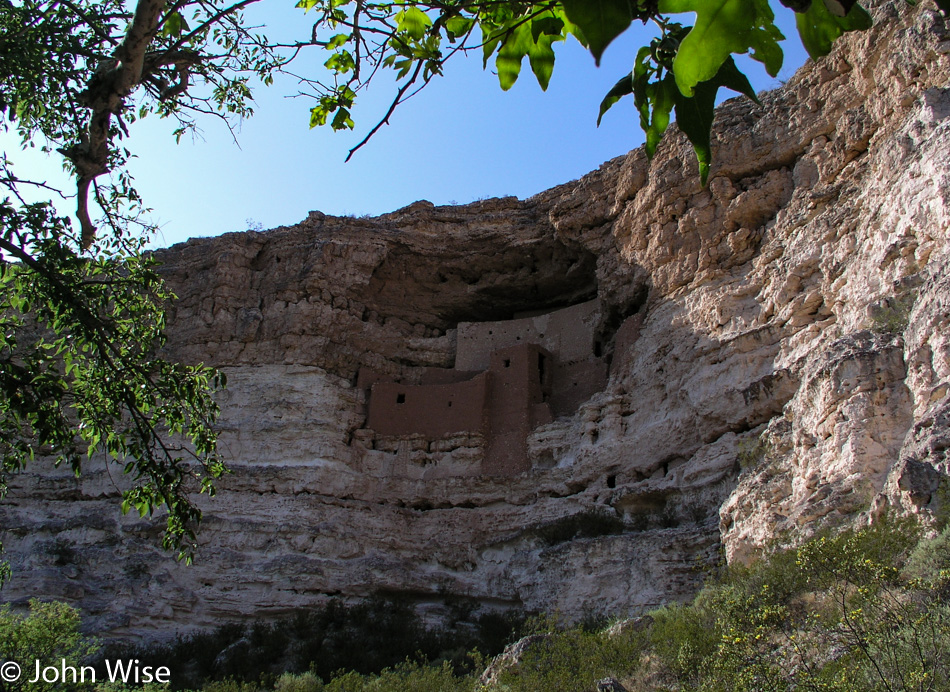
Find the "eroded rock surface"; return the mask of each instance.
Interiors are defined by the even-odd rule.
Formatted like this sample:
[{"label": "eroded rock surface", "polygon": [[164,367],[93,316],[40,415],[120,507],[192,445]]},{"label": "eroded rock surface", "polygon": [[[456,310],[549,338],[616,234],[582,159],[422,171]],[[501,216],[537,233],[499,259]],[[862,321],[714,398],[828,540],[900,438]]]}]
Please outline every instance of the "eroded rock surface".
[{"label": "eroded rock surface", "polygon": [[[486,606],[559,611],[566,617],[632,613],[694,593],[709,562],[752,559],[770,540],[795,541],[824,525],[862,520],[889,507],[926,514],[938,509],[950,468],[950,101],[947,30],[929,2],[916,9],[890,3],[876,9],[877,28],[842,40],[831,55],[802,69],[784,88],[761,96],[762,106],[735,99],[719,108],[710,185],[701,189],[686,139],[670,135],[651,164],[639,149],[580,179],[523,201],[510,198],[444,208],[422,202],[374,219],[333,218],[314,212],[298,226],[191,241],[159,253],[178,301],[172,312],[170,354],[224,368],[231,384],[222,397],[221,443],[233,469],[206,510],[199,561],[189,569],[158,553],[158,523],[118,517],[115,484],[101,461],[78,480],[36,464],[16,480],[0,511],[6,552],[15,569],[4,598],[57,597],[80,604],[95,627],[121,635],[159,634],[291,611],[333,595],[358,598],[379,591],[409,595],[432,609],[448,594],[472,597]],[[462,323],[503,323],[596,300],[587,361],[563,354],[558,368],[603,362],[607,379],[583,403],[552,405],[541,386],[526,405],[539,406],[512,435],[527,465],[512,475],[484,462],[500,422],[466,422],[464,429],[380,434],[366,426],[373,380],[414,386],[453,381]]]}]

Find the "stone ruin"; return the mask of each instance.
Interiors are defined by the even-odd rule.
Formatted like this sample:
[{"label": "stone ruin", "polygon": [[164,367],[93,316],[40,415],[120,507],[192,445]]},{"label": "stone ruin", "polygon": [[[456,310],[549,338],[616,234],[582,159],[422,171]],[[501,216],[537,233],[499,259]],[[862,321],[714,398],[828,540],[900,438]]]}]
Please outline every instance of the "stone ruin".
[{"label": "stone ruin", "polygon": [[166,352],[182,362],[212,364],[226,372],[230,387],[221,393],[220,444],[231,468],[213,499],[197,496],[204,514],[198,560],[188,568],[160,551],[161,517],[120,516],[114,471],[100,458],[88,460],[80,477],[38,461],[13,478],[0,511],[4,556],[14,568],[3,597],[21,608],[33,597],[65,600],[82,608],[88,626],[113,638],[162,638],[227,622],[282,617],[337,597],[355,601],[378,593],[405,596],[423,614],[438,617],[450,596],[483,609],[558,612],[566,619],[637,615],[666,602],[690,599],[702,585],[704,565],[750,560],[777,541],[795,542],[819,529],[863,521],[886,508],[928,516],[945,511],[950,459],[950,30],[933,7],[880,3],[872,30],[841,38],[830,55],[805,67],[782,89],[718,108],[709,185],[701,187],[687,139],[672,132],[651,161],[638,149],[577,180],[524,200],[509,198],[444,208],[421,202],[371,220],[313,214],[293,227],[195,240],[155,254],[174,294]]},{"label": "stone ruin", "polygon": [[573,414],[581,404],[605,388],[608,378],[608,363],[595,332],[601,318],[600,302],[594,300],[553,311],[515,316],[514,320],[459,323],[454,368],[418,368],[410,374],[419,381],[413,384],[383,376],[369,368],[361,368],[357,385],[368,397],[366,428],[377,436],[395,438],[418,435],[430,441],[452,434],[473,433],[483,438],[484,457],[477,472],[482,475],[513,476],[531,469],[526,443],[530,431],[557,418]]}]

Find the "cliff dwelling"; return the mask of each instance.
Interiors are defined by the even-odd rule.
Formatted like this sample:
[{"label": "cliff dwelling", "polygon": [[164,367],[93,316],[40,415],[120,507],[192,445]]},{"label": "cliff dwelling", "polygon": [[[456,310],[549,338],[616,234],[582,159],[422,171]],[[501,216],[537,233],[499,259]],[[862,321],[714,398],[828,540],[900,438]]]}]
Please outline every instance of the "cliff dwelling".
[{"label": "cliff dwelling", "polygon": [[420,368],[414,373],[419,383],[398,382],[364,367],[359,374],[358,387],[365,391],[368,403],[366,427],[378,436],[396,438],[417,435],[432,440],[456,433],[473,433],[483,437],[484,455],[480,470],[483,475],[512,476],[531,469],[525,442],[530,431],[559,417],[571,415],[584,402],[607,386],[608,364],[595,331],[600,319],[599,302],[594,300],[557,310],[517,315],[509,321],[465,322],[458,325],[454,368]]},{"label": "cliff dwelling", "polygon": [[[70,600],[88,613],[90,627],[117,637],[170,637],[185,627],[211,629],[225,622],[276,617],[339,597],[356,601],[380,593],[404,596],[422,612],[439,616],[449,595],[488,610],[561,613],[566,620],[641,614],[664,603],[691,599],[701,586],[706,565],[751,560],[778,540],[862,520],[878,508],[920,513],[943,511],[950,458],[950,158],[950,69],[920,7],[855,42],[834,61],[811,63],[783,88],[752,102],[727,101],[718,112],[716,162],[706,188],[699,185],[688,140],[671,138],[650,161],[641,148],[581,178],[525,200],[503,198],[444,208],[423,201],[376,218],[332,217],[315,212],[295,226],[195,240],[155,253],[175,301],[170,314],[167,355],[186,364],[211,364],[227,374],[218,428],[231,473],[220,480],[216,497],[198,496],[204,514],[199,559],[188,568],[159,551],[162,518],[117,513],[120,497],[111,468],[93,459],[80,477],[38,462],[11,479],[9,497],[0,507],[4,558],[15,567],[4,597],[23,606],[33,597]],[[899,37],[901,49],[882,58],[880,47]]]}]

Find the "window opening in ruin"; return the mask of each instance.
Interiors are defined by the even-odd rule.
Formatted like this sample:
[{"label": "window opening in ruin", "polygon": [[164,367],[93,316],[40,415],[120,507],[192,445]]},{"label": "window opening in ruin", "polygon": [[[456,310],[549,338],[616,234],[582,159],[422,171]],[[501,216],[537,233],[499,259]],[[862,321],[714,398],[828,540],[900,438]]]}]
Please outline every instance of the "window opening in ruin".
[{"label": "window opening in ruin", "polygon": [[602,342],[599,340],[595,340],[594,345],[594,356],[598,358],[602,356]]},{"label": "window opening in ruin", "polygon": [[447,404],[448,407],[452,407],[453,402],[452,401],[448,401]]},{"label": "window opening in ruin", "polygon": [[506,368],[510,367],[510,363],[511,363],[510,359],[505,359],[504,362],[504,367]]},{"label": "window opening in ruin", "polygon": [[538,355],[538,370],[540,383],[543,385],[544,381],[545,369],[545,358],[544,354],[539,352]]},{"label": "window opening in ruin", "polygon": [[405,394],[403,393],[398,393],[397,395],[396,402],[397,404],[401,404],[405,403]]},{"label": "window opening in ruin", "polygon": [[606,478],[607,487],[612,489],[616,487],[616,474],[611,474]]}]

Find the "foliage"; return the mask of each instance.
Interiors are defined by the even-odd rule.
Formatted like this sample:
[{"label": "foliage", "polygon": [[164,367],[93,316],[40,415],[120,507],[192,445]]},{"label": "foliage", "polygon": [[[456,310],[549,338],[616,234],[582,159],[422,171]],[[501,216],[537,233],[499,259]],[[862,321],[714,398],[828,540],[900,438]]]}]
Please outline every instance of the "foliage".
[{"label": "foliage", "polygon": [[[97,683],[95,686],[95,692],[127,692],[130,690],[135,690],[135,692],[168,692],[168,686],[164,684],[153,682],[131,687],[125,683],[119,682],[98,682],[100,677],[97,677]],[[256,688],[247,690],[236,690],[233,692],[256,692]],[[232,691],[218,690],[215,692],[230,692]]]},{"label": "foliage", "polygon": [[501,688],[537,692],[559,692],[563,690],[582,690],[591,688],[593,681],[606,677],[621,677],[634,666],[644,648],[641,633],[629,632],[612,635],[606,630],[592,631],[579,626],[560,630],[552,630],[547,636],[526,649],[522,655],[518,666],[503,670],[499,676]]},{"label": "foliage", "polygon": [[[213,481],[226,470],[216,452],[214,389],[224,385],[224,376],[206,367],[175,364],[162,357],[166,305],[173,298],[142,251],[150,231],[143,204],[124,168],[131,152],[120,144],[135,121],[153,112],[177,121],[176,136],[197,125],[196,116],[210,113],[239,117],[250,114],[248,81],[252,75],[268,81],[279,60],[264,40],[242,25],[240,6],[217,0],[190,0],[169,5],[159,0],[74,0],[3,0],[0,4],[0,128],[18,133],[23,147],[60,155],[76,183],[74,193],[17,177],[13,151],[3,151],[0,166],[0,306],[0,496],[9,477],[40,456],[68,466],[77,474],[92,460],[124,471],[122,509],[146,516],[162,508],[166,514],[163,545],[190,560],[200,514],[191,497],[194,492],[213,492]],[[51,198],[76,198],[76,224],[56,212]],[[47,194],[50,201],[32,201]]]},{"label": "foliage", "polygon": [[[329,680],[336,671],[345,670],[361,676],[372,676],[407,661],[445,663],[461,673],[475,665],[468,652],[476,649],[490,655],[498,654],[520,628],[521,621],[517,616],[491,613],[476,614],[473,605],[459,600],[448,602],[450,617],[443,628],[426,627],[409,603],[377,597],[351,606],[335,598],[323,607],[297,613],[290,617],[268,622],[224,625],[211,632],[200,632],[181,637],[167,645],[115,646],[103,652],[103,658],[137,658],[145,665],[164,665],[170,669],[174,689],[195,688],[207,680],[231,684],[252,684],[262,680],[285,688],[280,692],[307,692],[306,688],[320,679]],[[281,676],[286,672],[297,674],[291,677]]]},{"label": "foliage", "polygon": [[[658,612],[653,630],[654,651],[670,678],[693,689],[716,690],[804,689],[825,690],[895,690],[946,689],[950,682],[950,608],[947,597],[945,536],[917,543],[917,527],[910,521],[885,520],[871,527],[813,539],[798,549],[774,554],[768,561],[750,568],[732,568],[723,580],[706,588],[692,605]],[[929,559],[936,554],[943,556],[939,561]]]},{"label": "foliage", "polygon": [[754,439],[745,439],[739,442],[737,449],[737,459],[741,470],[748,470],[753,469],[771,456],[773,452],[771,443],[767,437],[763,435]]},{"label": "foliage", "polygon": [[[63,687],[58,683],[46,683],[41,679],[31,684],[34,661],[47,662],[51,665],[65,659],[66,664],[77,668],[98,650],[98,643],[80,633],[80,615],[78,610],[64,603],[54,602],[45,603],[35,599],[30,601],[28,615],[21,615],[13,612],[9,604],[0,605],[0,660],[17,662],[23,673],[17,681],[5,680],[1,683],[5,692],[50,692]],[[77,689],[90,686],[77,683],[71,687]]]},{"label": "foliage", "polygon": [[[129,242],[118,239],[101,240],[93,258],[75,252],[67,220],[55,216],[47,205],[28,205],[20,211],[7,204],[0,206],[1,246],[22,261],[18,264],[0,264],[0,440],[0,496],[5,492],[7,476],[22,469],[38,455],[53,456],[55,464],[66,463],[78,476],[85,460],[100,454],[120,462],[133,483],[124,491],[123,510],[135,508],[142,517],[161,504],[168,508],[164,546],[188,552],[199,512],[185,495],[188,479],[195,478],[195,488],[211,492],[211,481],[225,470],[215,453],[215,434],[211,426],[218,407],[207,392],[223,383],[223,376],[205,367],[172,363],[154,354],[164,341],[164,304],[171,298],[154,269],[154,262]],[[199,459],[201,474],[188,467],[184,458]],[[184,437],[189,446],[172,441]]]},{"label": "foliage", "polygon": [[279,677],[275,683],[274,688],[275,692],[321,692],[325,689],[321,679],[309,671],[298,675],[291,673],[285,673]]},{"label": "foliage", "polygon": [[[511,639],[527,633],[542,634],[520,652],[517,665],[499,670],[495,689],[511,692],[537,692],[592,689],[594,681],[608,676],[620,679],[627,688],[650,692],[674,689],[707,691],[812,690],[847,692],[950,689],[950,526],[933,535],[922,531],[915,521],[885,517],[869,527],[817,536],[795,549],[777,550],[752,566],[731,566],[687,604],[672,604],[652,611],[649,616],[614,627],[561,626],[549,616],[532,619]],[[219,649],[210,656],[219,660],[216,680],[190,680],[187,685],[205,692],[254,692],[272,689],[276,692],[465,692],[481,688],[476,679],[486,660],[474,651],[465,669],[426,651],[432,642],[410,609],[377,602],[370,610],[353,609],[353,623],[339,618],[351,609],[249,628],[235,627],[218,644],[227,643],[233,657],[246,657],[252,664],[240,676]],[[92,650],[78,633],[78,614],[66,605],[33,603],[33,609],[47,609],[56,616],[36,619],[30,641],[46,643],[20,649],[24,657],[64,655],[74,661]],[[359,656],[333,661],[345,664],[325,674],[295,655],[300,642],[283,634],[319,621],[335,623],[318,636],[331,634]],[[374,620],[387,630],[397,614],[414,624],[403,629],[401,644],[367,631]],[[8,655],[11,630],[27,631],[6,608],[0,611],[0,653]],[[165,649],[151,652],[175,673],[196,663]],[[374,661],[379,667],[354,669],[348,664],[359,659]],[[182,647],[202,648],[200,639],[190,639]],[[121,686],[108,686],[101,692],[125,692]],[[400,651],[415,652],[392,661]],[[124,652],[139,659],[146,653]]]},{"label": "foliage", "polygon": [[917,297],[916,292],[911,291],[886,299],[872,309],[870,325],[871,330],[883,334],[902,334],[908,326],[912,309]]},{"label": "foliage", "polygon": [[324,689],[329,692],[468,692],[473,689],[473,680],[456,676],[451,665],[447,661],[438,666],[433,666],[418,662],[407,661],[374,675],[363,675],[353,672],[343,674],[333,679]]},{"label": "foliage", "polygon": [[[598,64],[606,48],[636,21],[655,24],[656,37],[638,50],[632,71],[617,82],[600,104],[600,119],[619,99],[632,94],[646,138],[647,153],[652,157],[674,110],[679,128],[687,135],[697,155],[701,179],[705,184],[711,160],[711,130],[716,94],[723,87],[756,99],[747,77],[738,70],[732,56],[747,53],[775,77],[783,63],[782,39],[770,0],[628,0],[509,2],[498,1],[365,3],[358,0],[299,0],[298,7],[314,14],[313,43],[331,52],[325,64],[333,77],[330,83],[307,79],[316,103],[311,111],[311,127],[329,123],[334,130],[354,128],[352,110],[357,94],[383,67],[394,70],[401,87],[385,116],[349,154],[360,148],[388,120],[397,106],[442,73],[445,63],[455,55],[471,51],[480,52],[486,68],[492,57],[502,90],[510,89],[518,79],[525,57],[542,90],[548,88],[555,62],[554,45],[572,37],[587,47]],[[782,4],[794,8],[800,40],[813,59],[827,54],[839,35],[871,27],[871,16],[852,0],[840,3],[829,0],[784,0]],[[684,14],[696,15],[692,25],[681,23]],[[943,12],[950,12],[947,0],[938,0]]]},{"label": "foliage", "polygon": [[258,692],[261,688],[258,684],[251,682],[243,681],[232,678],[228,678],[221,680],[211,681],[202,686],[202,692]]}]

